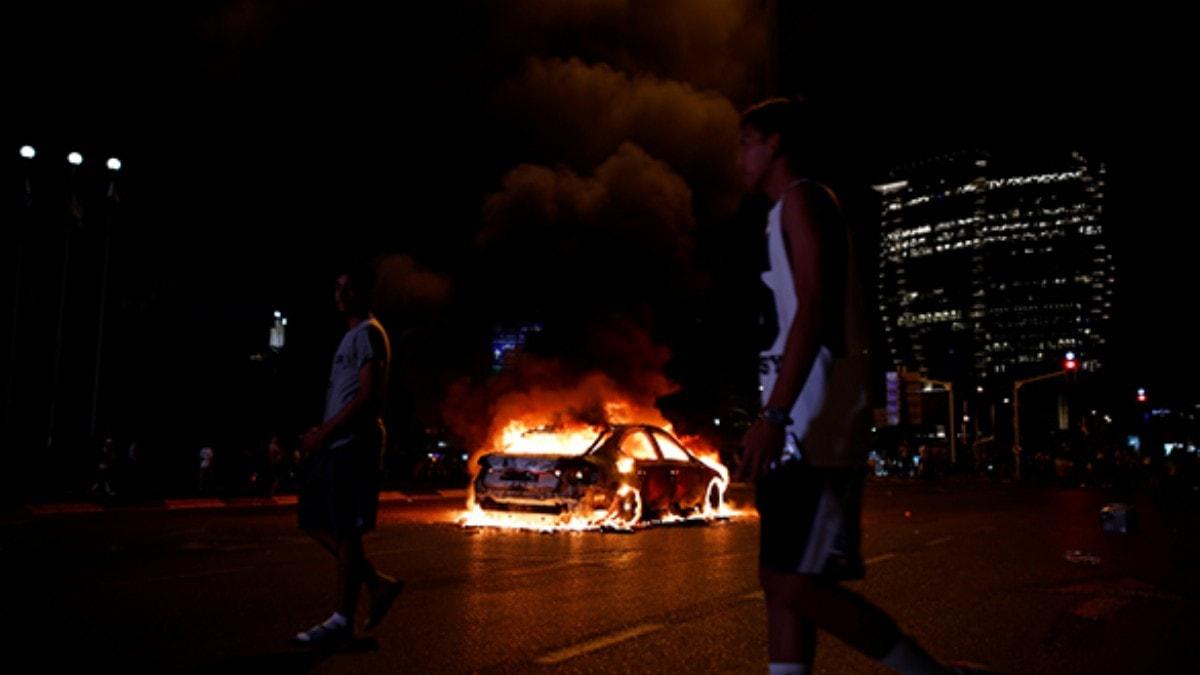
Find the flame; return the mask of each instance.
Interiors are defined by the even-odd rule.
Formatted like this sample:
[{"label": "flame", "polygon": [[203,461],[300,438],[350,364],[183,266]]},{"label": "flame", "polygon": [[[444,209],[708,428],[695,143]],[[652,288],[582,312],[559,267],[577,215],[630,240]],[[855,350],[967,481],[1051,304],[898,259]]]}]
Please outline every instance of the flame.
[{"label": "flame", "polygon": [[600,529],[601,524],[575,515],[565,522],[559,519],[523,513],[489,513],[475,505],[461,515],[457,521],[462,527],[523,530],[541,532],[572,531],[580,532]]},{"label": "flame", "polygon": [[[627,484],[622,484],[618,490],[615,499],[601,508],[594,509],[590,517],[579,513],[565,514],[561,516],[513,512],[488,512],[473,503],[456,521],[464,527],[510,529],[543,532],[568,531],[594,531],[603,529],[629,531],[641,520],[642,510],[640,495],[637,489]],[[633,518],[624,519],[621,512],[622,500],[628,500],[633,510]]]},{"label": "flame", "polygon": [[[526,409],[514,413],[515,406],[508,406],[506,418],[496,420],[486,441],[471,456],[471,483],[468,491],[467,508],[457,520],[464,526],[539,531],[585,531],[603,529],[629,530],[642,522],[642,506],[639,490],[623,481],[608,503],[587,503],[580,506],[580,513],[548,514],[485,511],[476,503],[474,491],[481,456],[492,454],[580,457],[588,451],[603,432],[605,425],[579,420],[568,410],[531,405]],[[721,463],[719,452],[700,436],[679,437],[658,409],[614,395],[601,406],[606,424],[644,424],[658,427],[677,437],[692,454],[718,474],[710,485],[722,498],[729,484],[729,470]],[[708,491],[703,512],[687,518],[722,519],[739,515],[722,500],[716,510],[707,506]],[[634,466],[631,459],[618,460],[617,469],[621,476],[632,474]],[[686,520],[678,516],[667,516],[661,522]],[[564,393],[562,401],[571,401],[570,393]]]},{"label": "flame", "polygon": [[501,433],[501,439],[498,445],[499,449],[507,454],[567,456],[581,456],[589,449],[601,431],[601,427],[582,426],[559,431],[545,428],[530,429],[521,421],[513,421],[508,424]]}]

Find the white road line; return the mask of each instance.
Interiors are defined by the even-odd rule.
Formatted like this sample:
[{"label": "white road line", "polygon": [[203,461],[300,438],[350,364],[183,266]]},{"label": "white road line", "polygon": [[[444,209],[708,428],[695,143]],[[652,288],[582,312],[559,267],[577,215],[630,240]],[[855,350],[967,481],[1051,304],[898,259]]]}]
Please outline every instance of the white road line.
[{"label": "white road line", "polygon": [[868,559],[863,562],[868,565],[885,560],[898,556],[898,554],[892,553],[886,553]]},{"label": "white road line", "polygon": [[953,540],[954,536],[949,536],[931,541],[926,544],[929,546],[934,546],[942,544]]},{"label": "white road line", "polygon": [[534,662],[540,665],[552,665],[560,663],[584,654],[599,650],[664,628],[661,624],[644,624],[638,626],[583,642],[566,648],[550,652],[535,659]]}]

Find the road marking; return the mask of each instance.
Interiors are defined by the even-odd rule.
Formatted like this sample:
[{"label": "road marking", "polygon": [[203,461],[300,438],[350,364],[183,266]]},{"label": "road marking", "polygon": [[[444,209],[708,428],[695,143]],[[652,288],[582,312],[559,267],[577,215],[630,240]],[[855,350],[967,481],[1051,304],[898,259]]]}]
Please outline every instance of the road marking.
[{"label": "road marking", "polygon": [[765,598],[763,591],[759,590],[741,596],[741,599],[748,600],[760,600]]},{"label": "road marking", "polygon": [[563,649],[550,652],[537,658],[533,661],[540,665],[554,665],[588,653],[602,649],[664,628],[661,624],[644,624],[638,626],[580,643]]},{"label": "road marking", "polygon": [[864,563],[868,565],[883,561],[888,559],[893,558],[898,556],[898,554],[892,553],[886,553],[867,559]]},{"label": "road marking", "polygon": [[954,536],[948,536],[928,542],[927,546],[934,546],[942,544],[953,540]]}]

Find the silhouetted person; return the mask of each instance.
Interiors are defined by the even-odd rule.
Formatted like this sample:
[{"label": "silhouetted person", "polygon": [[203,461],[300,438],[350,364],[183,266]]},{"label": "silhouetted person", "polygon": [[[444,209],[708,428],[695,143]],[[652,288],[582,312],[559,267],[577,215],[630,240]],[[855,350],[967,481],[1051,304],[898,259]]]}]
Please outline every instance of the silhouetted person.
[{"label": "silhouetted person", "polygon": [[96,479],[91,489],[92,493],[97,496],[108,499],[115,497],[117,493],[113,485],[114,481],[113,475],[116,458],[113,439],[107,436],[103,442],[98,453],[96,473]]},{"label": "silhouetted person", "polygon": [[197,484],[197,493],[200,495],[207,495],[212,491],[215,472],[215,452],[212,446],[206,445],[199,449],[199,462]]},{"label": "silhouetted person", "polygon": [[769,267],[762,278],[773,294],[779,335],[760,360],[763,412],[746,434],[738,478],[756,480],[756,499],[761,526],[759,570],[767,607],[770,673],[806,674],[811,671],[819,627],[868,656],[899,672],[916,674],[957,672],[933,659],[884,612],[838,582],[865,576],[860,550],[860,513],[869,440],[868,390],[870,373],[865,311],[853,237],[836,194],[828,186],[813,179],[819,158],[814,140],[830,132],[810,118],[810,103],[778,98],[753,106],[742,115],[739,165],[748,188],[765,194],[774,204],[768,218]]},{"label": "silhouetted person", "polygon": [[399,593],[404,583],[376,571],[364,554],[362,536],[375,528],[378,503],[380,468],[386,437],[382,419],[390,358],[390,346],[382,325],[369,314],[369,298],[374,276],[369,270],[354,269],[337,277],[333,299],[349,328],[338,346],[330,373],[323,424],[307,432],[301,440],[301,453],[305,463],[298,513],[300,526],[337,559],[337,599],[335,611],[328,619],[296,635],[294,641],[312,645],[327,645],[352,639],[360,587],[366,585],[369,597],[369,609],[365,627],[369,629],[378,624]]}]

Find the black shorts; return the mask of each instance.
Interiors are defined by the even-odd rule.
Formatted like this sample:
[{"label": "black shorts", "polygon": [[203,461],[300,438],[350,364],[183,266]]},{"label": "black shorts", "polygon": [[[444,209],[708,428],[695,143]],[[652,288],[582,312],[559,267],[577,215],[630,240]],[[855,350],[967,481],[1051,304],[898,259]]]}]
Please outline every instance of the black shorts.
[{"label": "black shorts", "polygon": [[337,538],[350,533],[365,533],[375,528],[379,497],[379,466],[381,446],[353,440],[347,445],[336,448],[324,448],[311,455],[302,466],[298,500],[298,518],[301,529],[327,532]]},{"label": "black shorts", "polygon": [[861,533],[861,507],[865,475],[864,470],[811,467],[800,461],[788,461],[778,465],[758,480],[756,488],[756,504],[760,517],[760,566],[773,572],[812,575],[839,580],[861,579],[866,574],[860,553]]}]

